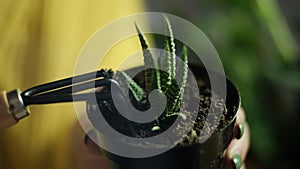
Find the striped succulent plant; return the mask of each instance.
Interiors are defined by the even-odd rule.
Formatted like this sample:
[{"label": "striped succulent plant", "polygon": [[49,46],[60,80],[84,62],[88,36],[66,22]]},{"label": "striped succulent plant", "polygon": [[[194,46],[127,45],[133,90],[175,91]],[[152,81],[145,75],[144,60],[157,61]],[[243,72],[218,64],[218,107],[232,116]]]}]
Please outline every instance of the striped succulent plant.
[{"label": "striped succulent plant", "polygon": [[[180,56],[176,56],[176,48],[173,33],[170,22],[167,17],[164,17],[164,21],[166,29],[166,36],[164,36],[164,51],[163,55],[158,57],[158,59],[155,59],[152,54],[145,36],[140,29],[136,23],[135,25],[143,52],[144,64],[146,68],[144,74],[145,85],[146,86],[142,87],[132,79],[124,72],[119,71],[119,75],[126,81],[132,97],[136,103],[147,104],[147,98],[152,90],[159,88],[160,94],[165,94],[167,101],[164,113],[162,115],[158,121],[163,120],[171,116],[176,116],[180,115],[180,106],[187,80],[188,62],[187,47],[183,45]],[[178,80],[182,83],[178,86],[176,79],[180,78],[182,79]],[[153,130],[157,129],[156,125]]]}]

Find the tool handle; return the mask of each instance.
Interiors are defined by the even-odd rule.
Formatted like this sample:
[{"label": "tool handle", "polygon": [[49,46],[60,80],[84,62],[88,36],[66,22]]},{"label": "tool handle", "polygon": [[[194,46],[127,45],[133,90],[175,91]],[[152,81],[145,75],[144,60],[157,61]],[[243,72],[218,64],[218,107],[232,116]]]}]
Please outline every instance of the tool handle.
[{"label": "tool handle", "polygon": [[0,130],[11,127],[12,126],[18,122],[16,118],[15,118],[13,114],[10,110],[10,106],[7,98],[6,91],[0,91]]},{"label": "tool handle", "polygon": [[24,107],[23,101],[21,95],[21,93],[19,89],[14,90],[9,92],[4,91],[0,91],[0,130],[8,128],[18,123],[19,120],[29,115],[29,112],[25,106]]}]

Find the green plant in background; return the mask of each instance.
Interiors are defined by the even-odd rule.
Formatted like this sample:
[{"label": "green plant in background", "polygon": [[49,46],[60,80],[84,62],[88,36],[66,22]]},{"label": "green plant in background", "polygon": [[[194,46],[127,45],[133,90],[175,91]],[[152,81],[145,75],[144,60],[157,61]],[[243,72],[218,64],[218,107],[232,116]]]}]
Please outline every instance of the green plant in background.
[{"label": "green plant in background", "polygon": [[[167,100],[166,106],[165,110],[160,119],[157,119],[158,123],[162,120],[169,118],[167,117],[182,115],[180,116],[184,117],[184,115],[180,113],[180,106],[187,80],[188,62],[187,47],[183,45],[182,50],[181,57],[181,61],[179,63],[176,54],[176,48],[174,40],[173,33],[170,22],[167,17],[164,17],[166,28],[166,34],[169,36],[165,36],[164,45],[164,51],[163,55],[156,60],[152,54],[145,36],[141,31],[139,27],[135,24],[141,46],[143,50],[143,54],[145,69],[144,74],[145,84],[144,88],[142,87],[132,79],[125,72],[119,71],[118,73],[126,82],[130,91],[132,98],[136,103],[141,105],[145,105],[149,104],[147,99],[151,91],[157,88],[159,92],[159,96],[165,95]],[[159,126],[154,126],[151,130],[160,130]],[[181,78],[179,81],[181,82],[180,87],[175,79],[176,78]],[[160,98],[156,100],[160,103]],[[143,107],[149,107],[149,105]]]},{"label": "green plant in background", "polygon": [[[212,42],[217,50],[223,63],[226,74],[238,87],[242,98],[242,106],[246,112],[251,131],[251,150],[249,154],[250,160],[255,159],[269,167],[261,167],[263,168],[276,168],[281,165],[284,168],[297,168],[299,162],[291,160],[294,158],[289,151],[297,151],[295,145],[299,143],[299,133],[294,130],[299,128],[299,115],[300,73],[299,44],[299,36],[295,36],[300,34],[299,19],[300,14],[296,6],[299,6],[299,1],[269,0],[246,0],[242,1],[234,0],[225,1],[219,0],[206,1],[202,0],[188,0],[184,1],[176,0],[166,0],[162,2],[155,2],[147,0],[149,10],[154,11],[162,11],[186,18],[196,24],[208,37]],[[294,36],[288,26],[294,26]],[[193,61],[192,51],[189,55],[190,62]],[[285,16],[284,13],[291,14]]]},{"label": "green plant in background", "polygon": [[200,22],[199,26],[206,25],[206,31],[212,40],[218,50],[227,74],[239,87],[242,97],[242,105],[246,111],[251,130],[251,148],[250,155],[254,155],[256,159],[260,159],[264,163],[272,168],[277,167],[279,163],[289,161],[289,164],[282,164],[284,167],[293,165],[288,155],[284,157],[280,154],[287,154],[289,150],[294,149],[293,143],[299,142],[299,139],[285,140],[289,137],[296,137],[294,131],[289,127],[300,128],[297,124],[297,119],[299,108],[298,104],[299,102],[300,80],[299,71],[299,53],[295,39],[283,14],[277,1],[273,0],[240,1],[232,0],[226,3],[219,0],[215,0],[214,7],[219,6],[216,10],[206,15],[207,17]]}]

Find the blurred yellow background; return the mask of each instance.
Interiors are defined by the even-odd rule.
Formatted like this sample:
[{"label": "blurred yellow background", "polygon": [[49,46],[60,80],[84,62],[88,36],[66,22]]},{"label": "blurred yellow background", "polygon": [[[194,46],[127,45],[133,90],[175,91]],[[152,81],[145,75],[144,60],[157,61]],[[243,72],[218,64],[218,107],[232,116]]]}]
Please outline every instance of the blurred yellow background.
[{"label": "blurred yellow background", "polygon": [[[109,0],[93,1],[77,0],[24,0],[20,1],[0,0],[0,90],[11,90],[19,87],[22,91],[30,87],[43,83],[67,77],[72,76],[77,57],[81,49],[90,36],[100,28],[111,21],[130,14],[143,11],[144,7],[141,1],[137,0],[125,1]],[[61,104],[58,105],[31,106],[31,115],[25,120],[20,121],[20,123],[4,131],[0,131],[0,168],[3,169],[49,169],[88,168],[83,164],[84,157],[76,156],[75,143],[83,144],[84,133],[77,135],[79,140],[74,140],[73,127],[77,120],[75,111],[72,104]],[[125,56],[138,49],[136,38],[121,46],[117,51],[112,51],[110,55],[116,55]],[[119,60],[106,58],[107,65],[113,66],[117,66]]]}]

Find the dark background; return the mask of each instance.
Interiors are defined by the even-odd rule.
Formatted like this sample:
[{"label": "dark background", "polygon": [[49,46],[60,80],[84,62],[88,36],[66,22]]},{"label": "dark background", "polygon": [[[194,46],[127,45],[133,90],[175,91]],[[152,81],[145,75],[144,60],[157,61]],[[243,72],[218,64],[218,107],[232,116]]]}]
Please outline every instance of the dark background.
[{"label": "dark background", "polygon": [[206,34],[213,44],[218,52],[223,64],[226,74],[237,86],[241,94],[242,101],[242,105],[246,112],[251,131],[251,146],[246,163],[248,169],[275,169],[298,168],[297,162],[300,142],[299,122],[300,104],[300,57],[299,53],[300,35],[300,1],[294,0],[225,0],[213,0],[209,1],[199,0],[166,0],[160,1],[150,0],[146,0],[148,11],[155,12],[162,12],[176,15],[185,19],[191,22],[197,26]]}]

